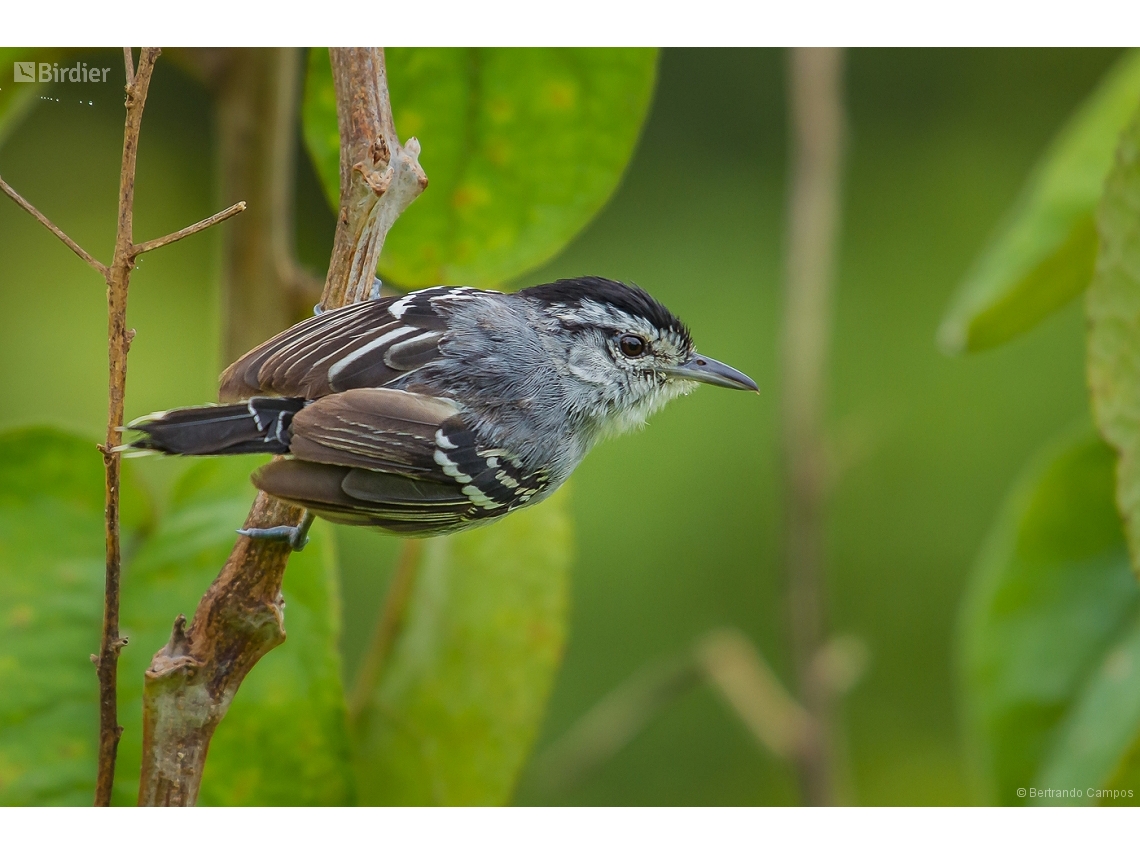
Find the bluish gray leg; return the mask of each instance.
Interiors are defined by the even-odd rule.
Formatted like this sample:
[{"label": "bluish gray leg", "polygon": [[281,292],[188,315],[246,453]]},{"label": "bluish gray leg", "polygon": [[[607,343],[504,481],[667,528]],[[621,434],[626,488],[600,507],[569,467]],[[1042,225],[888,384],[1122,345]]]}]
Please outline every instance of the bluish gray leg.
[{"label": "bluish gray leg", "polygon": [[309,541],[308,532],[315,517],[306,510],[298,526],[278,526],[267,528],[241,529],[237,530],[237,534],[255,539],[261,539],[288,543],[293,551],[301,551]]},{"label": "bluish gray leg", "polygon": [[383,287],[383,283],[379,277],[375,277],[371,287],[369,299],[372,300],[377,300],[381,298],[381,292]]}]

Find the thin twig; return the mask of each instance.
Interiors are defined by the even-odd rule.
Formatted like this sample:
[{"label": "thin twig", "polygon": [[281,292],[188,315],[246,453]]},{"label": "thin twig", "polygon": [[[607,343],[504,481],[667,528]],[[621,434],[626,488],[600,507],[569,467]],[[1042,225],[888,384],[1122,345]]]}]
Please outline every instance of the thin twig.
[{"label": "thin twig", "polygon": [[173,243],[195,234],[245,211],[247,207],[245,201],[240,201],[226,209],[196,223],[160,238],[153,239],[142,243],[133,245],[132,253],[134,257]]},{"label": "thin twig", "polygon": [[100,690],[100,738],[95,805],[105,806],[111,804],[117,749],[122,730],[117,721],[117,666],[119,653],[126,640],[119,635],[119,614],[121,557],[119,524],[120,456],[112,450],[118,442],[120,428],[124,421],[127,357],[133,333],[125,327],[130,273],[134,265],[132,250],[133,206],[139,132],[152,72],[160,50],[145,47],[141,52],[138,67],[126,90],[126,113],[118,205],[117,229],[113,259],[107,274],[109,386],[107,436],[102,448],[106,479],[105,525],[106,533],[106,570],[103,623],[100,650],[96,661]]},{"label": "thin twig", "polygon": [[792,170],[783,332],[783,397],[784,489],[786,521],[785,543],[788,580],[792,650],[801,702],[814,719],[813,741],[798,758],[797,770],[805,800],[812,805],[834,804],[836,797],[834,758],[831,743],[831,695],[813,679],[813,666],[824,635],[825,600],[823,586],[824,507],[827,481],[824,418],[832,293],[839,213],[843,126],[841,50],[828,48],[799,48],[791,50],[789,72],[792,143]]},{"label": "thin twig", "polygon": [[28,202],[0,177],[0,189],[47,228],[78,256],[97,271],[106,279],[109,272],[107,267],[88,253],[44,215]]},{"label": "thin twig", "polygon": [[413,587],[422,551],[422,540],[408,539],[403,542],[376,626],[347,702],[347,713],[350,724],[357,720],[367,704],[376,686],[391,647],[400,630]]},{"label": "thin twig", "polygon": [[535,779],[539,787],[549,792],[557,792],[574,786],[629,744],[657,714],[700,683],[701,670],[690,654],[645,666],[602,698],[535,760]]},{"label": "thin twig", "polygon": [[100,725],[95,804],[108,807],[112,796],[118,743],[123,732],[117,721],[117,666],[119,653],[128,640],[119,633],[121,559],[120,518],[121,459],[115,448],[124,419],[127,357],[135,332],[125,326],[130,275],[138,255],[201,231],[245,209],[242,202],[201,222],[166,237],[139,245],[133,243],[133,208],[139,133],[153,69],[161,49],[142,48],[136,71],[130,48],[124,48],[127,82],[125,103],[126,109],[114,254],[110,267],[96,261],[0,178],[0,188],[62,240],[67,246],[102,274],[108,289],[108,420],[106,442],[97,446],[103,455],[105,470],[105,507],[106,567],[103,621],[99,653],[90,657],[98,670]]},{"label": "thin twig", "polygon": [[[135,77],[135,68],[133,59],[132,48],[128,47],[124,47],[125,79],[125,86],[128,91],[134,87]],[[140,57],[140,66],[141,64],[141,55]]]},{"label": "thin twig", "polygon": [[[177,621],[169,643],[155,655],[145,677],[144,696],[143,761],[138,803],[146,805],[193,805],[196,801],[210,739],[245,677],[265,653],[284,641],[282,582],[290,551],[286,544],[241,537],[219,575],[201,599],[189,628]],[[391,114],[386,92],[381,95],[378,81],[382,79],[383,53],[377,48],[330,49],[340,117],[342,178],[348,172],[323,299],[325,308],[335,308],[367,295],[373,279],[378,252],[396,218],[428,183],[417,159],[420,147],[413,139],[401,147],[395,138],[385,140],[381,113]],[[260,492],[244,524],[246,529],[298,524],[302,512]],[[363,150],[368,159],[354,157]]]}]

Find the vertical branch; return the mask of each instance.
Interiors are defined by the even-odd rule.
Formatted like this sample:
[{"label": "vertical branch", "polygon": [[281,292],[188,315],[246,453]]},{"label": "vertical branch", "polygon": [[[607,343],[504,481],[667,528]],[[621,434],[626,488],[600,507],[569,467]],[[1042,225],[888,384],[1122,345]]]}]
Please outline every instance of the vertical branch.
[{"label": "vertical branch", "polygon": [[0,178],[0,189],[28,212],[101,275],[107,286],[108,312],[108,424],[106,442],[98,446],[104,457],[106,481],[105,499],[106,567],[103,620],[100,652],[91,656],[97,670],[100,694],[100,731],[95,799],[96,806],[109,806],[113,788],[117,749],[122,731],[117,722],[117,664],[119,652],[128,640],[119,635],[121,549],[120,544],[120,459],[116,445],[124,416],[127,358],[134,331],[126,329],[126,314],[130,275],[138,256],[196,234],[245,210],[245,202],[239,202],[214,215],[168,235],[138,244],[133,242],[133,210],[136,164],[141,121],[155,61],[162,52],[156,48],[143,48],[136,70],[130,48],[123,48],[126,71],[126,112],[115,246],[111,266],[100,263]]},{"label": "vertical branch", "polygon": [[393,120],[382,48],[330,49],[330,58],[337,98],[338,122],[341,141],[340,172],[340,205],[332,255],[322,300],[324,308],[362,300],[368,295],[386,235],[398,216],[427,187],[427,178],[417,161],[421,146],[414,137],[400,147]]},{"label": "vertical branch", "polygon": [[221,272],[222,312],[222,353],[226,364],[293,322],[288,280],[284,278],[277,252],[292,233],[292,189],[294,181],[298,107],[301,81],[301,50],[297,48],[251,48],[226,51],[224,66],[214,78],[218,132],[218,169],[222,196],[248,200],[250,213],[224,235]]},{"label": "vertical branch", "polygon": [[[199,603],[189,628],[179,615],[168,644],[156,653],[145,676],[143,711],[143,757],[139,805],[193,805],[196,801],[210,740],[244,678],[265,653],[284,641],[282,582],[290,550],[284,543],[241,537],[218,576]],[[428,181],[418,163],[419,144],[413,139],[400,147],[392,124],[381,48],[331,49],[341,131],[342,200],[323,301],[325,308],[334,308],[368,295],[380,249],[394,220],[425,188]],[[298,524],[302,511],[259,492],[244,525],[246,529]]]},{"label": "vertical branch", "polygon": [[361,715],[379,681],[383,666],[402,626],[418,570],[422,547],[422,540],[409,538],[403,542],[379,617],[358,672],[354,685],[347,699],[347,713],[350,724],[355,724]]},{"label": "vertical branch", "polygon": [[813,675],[813,663],[824,636],[824,510],[827,480],[824,417],[832,294],[840,201],[843,126],[842,85],[842,52],[837,48],[807,48],[791,50],[789,97],[791,114],[792,166],[784,316],[783,363],[783,436],[785,463],[786,551],[793,656],[801,700],[814,722],[813,734],[796,765],[806,802],[821,806],[835,801],[830,692]]},{"label": "vertical branch", "polygon": [[119,635],[120,567],[121,562],[119,505],[120,493],[120,456],[112,450],[118,442],[118,429],[123,424],[128,349],[134,333],[125,327],[129,279],[135,260],[133,241],[133,203],[138,143],[141,121],[154,64],[160,52],[157,48],[144,48],[141,52],[137,70],[133,69],[130,48],[125,48],[125,59],[127,66],[126,113],[118,205],[117,229],[113,259],[107,272],[109,384],[107,435],[102,450],[105,469],[105,508],[106,564],[104,610],[100,650],[95,659],[99,681],[100,732],[95,805],[110,805],[117,751],[122,730],[117,721],[117,666],[119,653],[126,640]]}]

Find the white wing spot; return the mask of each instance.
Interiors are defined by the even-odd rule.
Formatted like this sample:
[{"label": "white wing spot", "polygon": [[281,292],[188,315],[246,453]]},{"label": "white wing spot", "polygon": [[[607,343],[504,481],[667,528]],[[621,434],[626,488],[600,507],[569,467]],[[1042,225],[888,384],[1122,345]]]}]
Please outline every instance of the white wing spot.
[{"label": "white wing spot", "polygon": [[438,429],[435,434],[435,439],[436,443],[440,448],[449,450],[458,448],[458,446],[449,440],[447,436],[443,433],[442,429]]},{"label": "white wing spot", "polygon": [[519,482],[504,471],[495,472],[495,476],[498,481],[509,489],[516,490],[519,486]]},{"label": "white wing spot", "polygon": [[410,304],[415,298],[416,294],[413,292],[401,298],[390,306],[388,310],[391,315],[397,319],[402,319],[403,314],[405,313]]},{"label": "white wing spot", "polygon": [[469,484],[462,489],[462,492],[470,498],[473,503],[480,507],[491,509],[502,507],[502,504],[493,500],[487,496],[476,486]]},{"label": "white wing spot", "polygon": [[442,469],[445,474],[451,477],[461,484],[467,484],[472,480],[471,477],[459,471],[457,467],[442,450],[436,450],[433,457],[435,461]]}]

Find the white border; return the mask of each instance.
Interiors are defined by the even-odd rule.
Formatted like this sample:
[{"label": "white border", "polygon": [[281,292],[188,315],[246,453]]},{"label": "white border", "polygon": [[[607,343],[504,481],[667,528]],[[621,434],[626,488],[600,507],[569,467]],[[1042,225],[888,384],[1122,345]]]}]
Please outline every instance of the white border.
[{"label": "white border", "polygon": [[766,852],[813,853],[898,853],[932,855],[989,852],[1070,853],[1132,850],[1139,809],[1083,808],[998,809],[882,808],[498,808],[197,809],[178,818],[166,810],[0,809],[4,850],[14,852],[71,852],[151,855],[172,848],[203,848],[212,853],[332,853],[349,852],[470,853],[575,855],[603,853],[714,853],[718,855]]},{"label": "white border", "polygon": [[5,5],[0,45],[81,46],[148,43],[221,46],[362,44],[463,46],[478,45],[614,45],[769,46],[817,44],[856,46],[1019,46],[1049,45],[1114,46],[1140,43],[1140,4],[1118,0],[833,0],[702,0],[698,3],[663,0],[577,0],[570,2],[515,0],[340,0],[336,3],[271,3],[260,0],[192,0],[177,4],[140,3],[112,5],[104,0],[13,0]]}]

